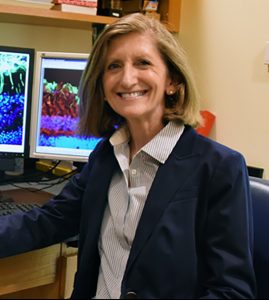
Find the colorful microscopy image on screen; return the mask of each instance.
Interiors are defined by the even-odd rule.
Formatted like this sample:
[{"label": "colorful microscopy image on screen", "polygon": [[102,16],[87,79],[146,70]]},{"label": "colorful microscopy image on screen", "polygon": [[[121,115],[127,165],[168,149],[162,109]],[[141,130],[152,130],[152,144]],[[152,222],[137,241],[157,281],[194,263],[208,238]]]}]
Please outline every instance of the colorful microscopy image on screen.
[{"label": "colorful microscopy image on screen", "polygon": [[99,140],[95,138],[83,138],[77,134],[77,127],[79,116],[79,104],[78,87],[80,78],[82,71],[76,70],[46,69],[44,76],[43,86],[42,113],[40,128],[40,133],[39,146],[43,146],[64,148],[87,149],[93,149]]},{"label": "colorful microscopy image on screen", "polygon": [[30,60],[26,54],[19,54],[4,52],[0,52],[0,144],[22,145],[23,133],[22,129],[23,125],[23,120],[26,86],[26,71]]}]

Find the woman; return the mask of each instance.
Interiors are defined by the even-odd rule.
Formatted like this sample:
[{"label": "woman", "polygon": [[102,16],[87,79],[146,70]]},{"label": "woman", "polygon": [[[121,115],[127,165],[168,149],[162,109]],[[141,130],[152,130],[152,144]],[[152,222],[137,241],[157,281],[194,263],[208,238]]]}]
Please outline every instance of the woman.
[{"label": "woman", "polygon": [[78,269],[75,279],[73,298],[219,298],[255,298],[255,281],[252,260],[252,232],[251,203],[246,165],[241,154],[197,134],[193,128],[200,124],[199,104],[191,73],[183,50],[173,37],[158,21],[139,14],[131,14],[120,19],[106,28],[95,44],[81,82],[81,115],[80,126],[81,134],[100,136],[104,138],[91,155],[89,161],[80,174],[74,176],[60,194],[43,207],[24,214],[0,219],[0,255],[4,256],[53,244],[79,233]]}]

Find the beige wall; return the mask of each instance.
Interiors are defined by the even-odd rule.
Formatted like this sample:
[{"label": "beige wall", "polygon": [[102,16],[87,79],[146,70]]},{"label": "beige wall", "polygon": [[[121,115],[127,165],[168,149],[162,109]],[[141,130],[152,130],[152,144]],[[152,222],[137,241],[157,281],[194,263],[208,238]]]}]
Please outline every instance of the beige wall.
[{"label": "beige wall", "polygon": [[[37,51],[48,51],[71,52],[76,52],[89,53],[92,43],[92,30],[90,25],[88,30],[76,29],[61,27],[44,26],[8,23],[1,23],[1,15],[0,17],[0,45],[13,46],[33,48]],[[0,4],[9,4],[14,5],[19,8],[21,6],[26,6],[48,9],[53,5],[51,0],[0,0]]]},{"label": "beige wall", "polygon": [[188,53],[190,61],[195,73],[202,100],[202,108],[207,109],[216,114],[216,122],[212,138],[233,148],[240,151],[245,157],[248,165],[260,167],[265,169],[264,177],[269,179],[269,73],[267,68],[264,64],[265,47],[266,41],[269,41],[269,0],[182,0],[181,27],[179,37]]},{"label": "beige wall", "polygon": [[43,26],[36,26],[23,24],[5,23],[0,23],[0,45],[26,47],[33,48],[37,51],[52,51],[75,52],[89,53],[91,46],[91,29],[87,30],[70,29],[66,28]]}]

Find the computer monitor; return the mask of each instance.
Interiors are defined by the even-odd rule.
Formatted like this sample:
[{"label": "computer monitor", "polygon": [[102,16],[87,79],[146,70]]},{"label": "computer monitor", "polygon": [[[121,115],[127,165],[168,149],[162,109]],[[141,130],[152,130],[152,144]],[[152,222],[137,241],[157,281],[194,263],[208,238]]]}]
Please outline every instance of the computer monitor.
[{"label": "computer monitor", "polygon": [[37,51],[35,61],[34,83],[32,107],[31,130],[30,153],[30,157],[44,160],[82,162],[86,162],[91,152],[100,140],[100,138],[92,137],[86,138],[79,135],[77,131],[77,127],[79,119],[79,106],[80,100],[78,96],[78,88],[81,76],[87,62],[89,54],[75,53],[49,52],[43,52]]},{"label": "computer monitor", "polygon": [[34,57],[34,49],[16,47],[0,46],[0,171],[12,171],[15,166],[15,159],[19,158],[23,159],[29,155],[29,127],[31,106],[32,88]]}]

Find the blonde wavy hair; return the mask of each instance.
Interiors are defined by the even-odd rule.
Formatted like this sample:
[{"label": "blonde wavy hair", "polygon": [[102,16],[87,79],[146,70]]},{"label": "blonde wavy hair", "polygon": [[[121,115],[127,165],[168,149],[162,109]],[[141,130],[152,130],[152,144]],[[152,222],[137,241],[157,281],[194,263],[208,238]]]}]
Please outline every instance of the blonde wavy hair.
[{"label": "blonde wavy hair", "polygon": [[155,41],[159,51],[167,67],[169,73],[174,82],[178,83],[178,88],[176,93],[172,95],[166,95],[165,102],[165,110],[162,122],[166,123],[171,120],[176,120],[187,125],[195,127],[201,124],[200,110],[197,90],[195,84],[192,74],[192,70],[189,66],[185,52],[183,48],[166,27],[157,20],[139,13],[135,13],[122,17],[110,25],[106,26],[94,44],[86,67],[81,78],[79,90],[80,102],[80,112],[79,131],[81,135],[103,137],[109,135],[119,126],[126,121],[112,109],[104,99],[104,95],[102,81],[107,51],[110,42],[115,39],[120,35],[124,35],[135,32],[144,33],[150,33]]}]

